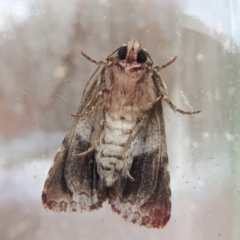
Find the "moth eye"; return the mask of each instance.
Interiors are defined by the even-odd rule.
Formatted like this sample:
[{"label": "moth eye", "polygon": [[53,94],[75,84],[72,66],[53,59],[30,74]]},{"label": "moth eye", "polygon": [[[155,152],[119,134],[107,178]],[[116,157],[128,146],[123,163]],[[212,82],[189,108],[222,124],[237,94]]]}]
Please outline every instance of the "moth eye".
[{"label": "moth eye", "polygon": [[118,51],[118,56],[120,60],[124,60],[126,58],[127,52],[127,46],[125,46],[121,47]]},{"label": "moth eye", "polygon": [[145,63],[147,59],[147,55],[145,51],[141,49],[140,50],[138,53],[137,60],[138,63]]}]

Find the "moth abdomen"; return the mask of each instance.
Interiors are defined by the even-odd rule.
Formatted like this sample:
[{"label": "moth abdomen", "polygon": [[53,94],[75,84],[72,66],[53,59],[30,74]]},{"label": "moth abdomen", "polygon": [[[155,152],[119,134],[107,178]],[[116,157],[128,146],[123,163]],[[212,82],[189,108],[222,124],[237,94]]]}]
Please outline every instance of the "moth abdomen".
[{"label": "moth abdomen", "polygon": [[[97,171],[100,176],[104,181],[108,187],[112,186],[117,181],[125,177],[124,168],[126,160],[124,159],[127,158],[128,160],[128,164],[129,170],[131,166],[132,159],[132,155],[131,148],[129,150],[127,144],[131,134],[131,130],[136,126],[136,120],[129,121],[119,116],[117,117],[116,115],[113,117],[107,113],[105,115],[105,123],[104,128],[100,142],[96,149],[96,153]],[[128,154],[124,154],[127,149]]]}]

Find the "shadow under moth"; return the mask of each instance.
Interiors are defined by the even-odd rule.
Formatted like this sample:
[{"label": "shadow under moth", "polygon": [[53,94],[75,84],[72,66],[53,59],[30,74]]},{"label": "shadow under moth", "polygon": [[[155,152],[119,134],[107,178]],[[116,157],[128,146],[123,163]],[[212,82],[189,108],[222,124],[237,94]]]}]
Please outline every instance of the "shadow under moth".
[{"label": "shadow under moth", "polygon": [[142,48],[136,40],[132,40],[120,47],[103,61],[95,61],[82,52],[83,56],[99,66],[87,84],[77,113],[73,115],[74,120],[56,155],[45,183],[42,195],[42,201],[45,208],[58,212],[78,212],[95,210],[101,207],[103,202],[108,201],[114,211],[128,221],[151,228],[163,228],[169,220],[171,215],[170,188],[170,177],[168,169],[168,160],[162,101],[166,102],[174,111],[184,114],[195,114],[201,111],[187,112],[177,108],[168,98],[165,83],[158,73],[159,70],[166,67],[175,61],[176,57],[163,66],[155,66],[148,52]]}]

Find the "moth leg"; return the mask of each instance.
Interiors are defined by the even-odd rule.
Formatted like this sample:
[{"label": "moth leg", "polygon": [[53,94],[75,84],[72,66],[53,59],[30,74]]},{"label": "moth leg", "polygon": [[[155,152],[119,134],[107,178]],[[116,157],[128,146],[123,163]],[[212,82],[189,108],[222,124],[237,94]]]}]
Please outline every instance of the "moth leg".
[{"label": "moth leg", "polygon": [[83,52],[81,50],[81,54],[86,58],[93,63],[97,64],[98,65],[105,65],[106,66],[107,65],[111,65],[112,63],[112,61],[108,59],[103,61],[97,61],[91,58]]},{"label": "moth leg", "polygon": [[91,109],[91,110],[84,112],[81,114],[71,114],[72,117],[80,118],[88,115],[94,112],[95,112],[95,111],[97,108],[99,104],[98,101]]},{"label": "moth leg", "polygon": [[148,110],[147,113],[143,116],[139,122],[131,131],[131,133],[128,139],[127,140],[124,150],[123,155],[124,168],[124,172],[129,179],[133,181],[134,181],[134,179],[130,174],[128,169],[126,155],[128,148],[129,145],[132,143],[139,132],[145,125],[147,123],[148,117]]},{"label": "moth leg", "polygon": [[77,154],[74,155],[77,157],[83,156],[93,151],[95,148],[100,142],[102,133],[103,133],[105,125],[104,113],[104,109],[103,111],[102,109],[100,119],[101,119],[98,131],[97,136],[93,144],[89,149],[84,152]]},{"label": "moth leg", "polygon": [[123,154],[124,154],[123,163],[124,161],[124,174],[132,181],[134,181],[134,179],[129,172],[129,170],[127,168],[126,153],[126,147]]},{"label": "moth leg", "polygon": [[176,107],[166,95],[161,95],[157,98],[151,103],[148,105],[152,106],[158,101],[162,99],[166,101],[166,103],[174,110],[172,111],[178,112],[182,114],[186,114],[190,115],[199,113],[202,111],[193,111],[191,112],[182,110]]},{"label": "moth leg", "polygon": [[161,66],[155,66],[151,69],[154,70],[159,71],[160,70],[167,67],[168,66],[174,62],[177,58],[177,56],[175,56],[172,60],[165,64]]},{"label": "moth leg", "polygon": [[172,111],[178,112],[183,114],[187,114],[190,115],[199,113],[202,111],[193,111],[191,112],[182,110],[176,107],[166,95],[164,95],[163,97],[163,101],[164,99],[168,105],[174,110]]}]

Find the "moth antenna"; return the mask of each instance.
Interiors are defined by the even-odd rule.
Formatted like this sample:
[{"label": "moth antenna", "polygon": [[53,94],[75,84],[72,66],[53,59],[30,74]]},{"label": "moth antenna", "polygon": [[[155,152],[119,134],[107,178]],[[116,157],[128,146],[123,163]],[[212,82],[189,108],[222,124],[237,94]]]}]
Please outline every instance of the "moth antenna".
[{"label": "moth antenna", "polygon": [[165,68],[174,62],[177,58],[177,56],[175,56],[172,60],[165,64],[161,66],[155,66],[151,69],[158,71],[164,68]]},{"label": "moth antenna", "polygon": [[85,95],[86,90],[91,80],[98,70],[99,70],[100,66],[97,67],[97,68],[91,76],[86,85],[83,92],[82,97],[82,101],[83,99],[83,98]]},{"label": "moth antenna", "polygon": [[147,51],[147,50],[144,49],[147,55],[151,61],[153,65],[153,61],[151,57]]},{"label": "moth antenna", "polygon": [[[109,55],[108,55],[107,59],[110,57],[120,49],[122,47],[120,47],[115,50]],[[123,44],[123,46],[124,46],[124,45]]]},{"label": "moth antenna", "polygon": [[[120,46],[119,48],[118,48],[110,54],[107,58],[107,60],[103,61],[99,61],[101,62],[105,62],[104,63],[99,65],[103,65],[104,64],[105,66],[107,62],[107,65],[111,65],[112,61],[111,63],[111,60],[108,60],[109,57],[111,56],[121,48]],[[89,85],[89,83],[98,70],[99,70],[100,66],[94,71],[94,72],[91,76],[88,82],[87,83],[83,93],[83,97],[84,95],[86,90],[88,85]],[[81,54],[89,60],[94,63],[98,63],[97,61],[92,59],[83,52],[81,50]]]},{"label": "moth antenna", "polygon": [[166,101],[166,103],[174,110],[172,111],[178,112],[183,114],[187,114],[190,115],[199,113],[202,111],[193,111],[191,112],[182,110],[178,108],[171,102],[169,98],[165,95],[166,96],[161,97],[162,99]]},{"label": "moth antenna", "polygon": [[81,50],[81,54],[90,61],[98,65],[108,65],[111,63],[107,60],[101,61],[97,61],[91,58],[83,52]]}]

